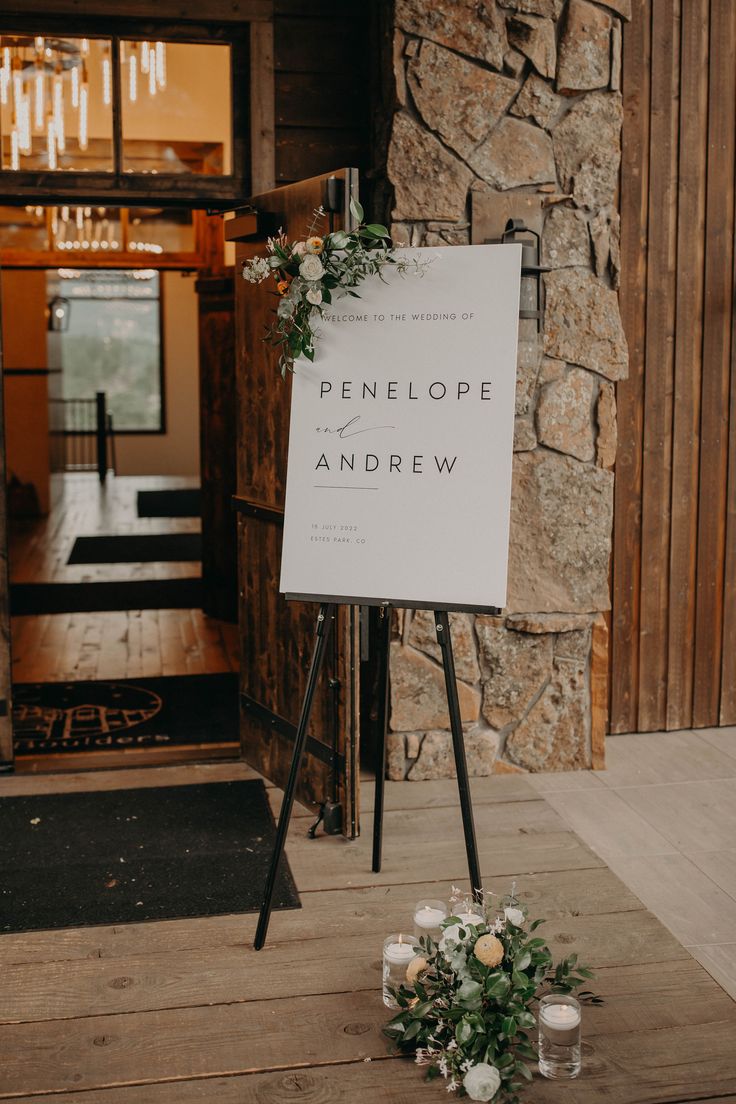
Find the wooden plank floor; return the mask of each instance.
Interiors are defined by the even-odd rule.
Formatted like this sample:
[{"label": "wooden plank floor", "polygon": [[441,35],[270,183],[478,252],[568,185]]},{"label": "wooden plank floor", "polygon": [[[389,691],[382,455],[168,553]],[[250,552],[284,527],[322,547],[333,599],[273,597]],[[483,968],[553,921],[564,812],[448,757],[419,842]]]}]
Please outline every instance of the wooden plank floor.
[{"label": "wooden plank floor", "polygon": [[[290,833],[287,853],[302,897],[302,909],[273,913],[269,942],[261,953],[252,950],[256,916],[243,915],[0,936],[0,1054],[0,1098],[47,1104],[280,1104],[296,1100],[308,1104],[398,1104],[447,1099],[440,1085],[426,1086],[416,1065],[390,1056],[380,1030],[388,1015],[380,999],[382,937],[405,926],[416,899],[443,895],[465,876],[461,825],[454,782],[387,783],[384,869],[379,876],[370,874],[370,815],[363,815],[363,838],[353,843],[334,837],[306,838],[307,815],[299,808]],[[473,788],[485,886],[506,893],[513,878],[536,914],[548,916],[546,933],[557,953],[575,948],[598,971],[595,985],[606,1004],[584,1011],[584,1074],[577,1082],[557,1084],[536,1078],[524,1099],[532,1104],[686,1104],[697,1101],[736,1103],[736,1005],[689,954],[566,826],[547,802],[519,777],[475,779]],[[240,764],[209,764],[90,774],[0,779],[0,795],[198,782],[253,775]],[[281,794],[270,790],[274,808]],[[362,796],[370,807],[369,785]]]},{"label": "wooden plank floor", "polygon": [[[210,619],[199,609],[126,610],[15,616],[11,620],[13,682],[17,683],[97,680],[216,673],[239,670],[239,643],[237,626]],[[9,552],[11,581],[27,583],[75,583],[201,576],[200,562],[125,563],[68,565],[67,560],[75,539],[80,535],[140,533],[199,532],[200,518],[138,518],[137,491],[149,489],[172,489],[198,485],[197,478],[162,476],[110,477],[104,488],[92,472],[54,476],[54,504],[47,518],[13,522],[10,527]],[[162,750],[149,749],[74,755],[28,757],[18,761],[19,770],[45,771],[114,766],[233,755],[233,745],[208,745]]]}]

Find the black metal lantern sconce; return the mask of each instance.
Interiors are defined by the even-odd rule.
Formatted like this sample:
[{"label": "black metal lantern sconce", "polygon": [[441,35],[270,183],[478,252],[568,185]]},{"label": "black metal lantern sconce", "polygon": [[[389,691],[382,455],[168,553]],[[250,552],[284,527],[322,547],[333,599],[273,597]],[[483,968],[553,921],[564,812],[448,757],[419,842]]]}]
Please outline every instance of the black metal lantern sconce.
[{"label": "black metal lantern sconce", "polygon": [[61,296],[56,296],[48,303],[48,330],[54,332],[67,332],[69,325],[71,310],[71,303],[69,299]]},{"label": "black metal lantern sconce", "polygon": [[550,270],[549,266],[541,264],[541,241],[539,233],[526,226],[524,220],[511,218],[507,221],[501,242],[522,244],[520,319],[536,321],[537,332],[541,332],[544,314],[542,274]]}]

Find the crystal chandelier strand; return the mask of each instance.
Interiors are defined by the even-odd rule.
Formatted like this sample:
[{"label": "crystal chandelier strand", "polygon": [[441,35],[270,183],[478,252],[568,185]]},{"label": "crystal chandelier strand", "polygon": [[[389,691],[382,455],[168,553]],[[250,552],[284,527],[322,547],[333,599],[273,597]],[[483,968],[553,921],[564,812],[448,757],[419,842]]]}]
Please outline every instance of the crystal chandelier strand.
[{"label": "crystal chandelier strand", "polygon": [[73,108],[78,109],[80,105],[80,68],[78,64],[74,64],[71,69],[71,104]]},{"label": "crystal chandelier strand", "polygon": [[86,68],[83,64],[82,69],[82,78],[79,91],[79,109],[78,132],[78,141],[79,149],[83,151],[88,148],[88,106],[89,88]]},{"label": "crystal chandelier strand", "polygon": [[112,85],[111,62],[109,48],[105,47],[103,54],[102,63],[103,99],[103,104],[108,107],[111,104],[112,96]]},{"label": "crystal chandelier strand", "polygon": [[53,80],[53,103],[54,125],[56,144],[58,151],[63,153],[65,149],[65,126],[64,103],[63,72],[60,61],[57,65]]},{"label": "crystal chandelier strand", "polygon": [[34,101],[34,126],[37,131],[42,131],[44,127],[45,115],[45,72],[42,60],[37,59],[35,64],[34,83],[35,98]]},{"label": "crystal chandelier strand", "polygon": [[50,111],[47,118],[47,149],[48,167],[50,171],[54,171],[58,168],[57,153],[56,128],[54,117]]},{"label": "crystal chandelier strand", "polygon": [[129,73],[129,80],[128,89],[130,102],[134,104],[137,100],[138,76],[138,56],[134,44],[131,49],[128,61]]},{"label": "crystal chandelier strand", "polygon": [[141,59],[140,66],[142,74],[148,74],[149,72],[151,61],[151,52],[150,43],[144,40],[141,44]]},{"label": "crystal chandelier strand", "polygon": [[165,43],[161,41],[157,41],[155,45],[156,69],[156,79],[159,90],[165,90],[167,77],[166,68],[166,48]]}]

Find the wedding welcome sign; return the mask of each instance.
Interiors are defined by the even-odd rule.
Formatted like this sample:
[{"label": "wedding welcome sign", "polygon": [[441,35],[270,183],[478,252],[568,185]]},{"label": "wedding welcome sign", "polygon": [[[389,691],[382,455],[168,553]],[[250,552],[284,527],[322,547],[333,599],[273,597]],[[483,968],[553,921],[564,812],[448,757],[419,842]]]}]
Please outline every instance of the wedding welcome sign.
[{"label": "wedding welcome sign", "polygon": [[521,251],[517,245],[491,245],[399,251],[398,255],[425,261],[422,276],[387,269],[384,282],[376,278],[361,284],[360,298],[341,297],[323,311],[314,363],[297,361],[293,382],[281,582],[280,588],[289,598],[458,610],[503,607],[506,597]]}]

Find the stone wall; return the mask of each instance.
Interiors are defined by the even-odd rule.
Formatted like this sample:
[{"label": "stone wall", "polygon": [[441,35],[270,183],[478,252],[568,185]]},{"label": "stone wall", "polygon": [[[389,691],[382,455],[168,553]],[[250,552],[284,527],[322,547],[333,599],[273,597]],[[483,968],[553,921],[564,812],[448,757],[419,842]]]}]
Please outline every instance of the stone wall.
[{"label": "stone wall", "polygon": [[[455,615],[453,630],[469,764],[473,774],[601,767],[605,718],[606,625],[602,613],[609,608],[608,570],[611,539],[616,422],[614,382],[627,374],[627,350],[618,309],[619,217],[616,209],[622,115],[620,88],[621,18],[630,18],[629,0],[396,0],[392,30],[395,110],[387,157],[387,177],[392,190],[392,233],[399,244],[439,246],[469,243],[474,202],[481,193],[533,196],[543,216],[543,261],[553,269],[545,276],[546,312],[542,338],[520,344],[508,603],[505,617]],[[391,673],[390,778],[421,779],[449,776],[453,766],[439,655],[430,613],[406,611],[397,617]]]}]

